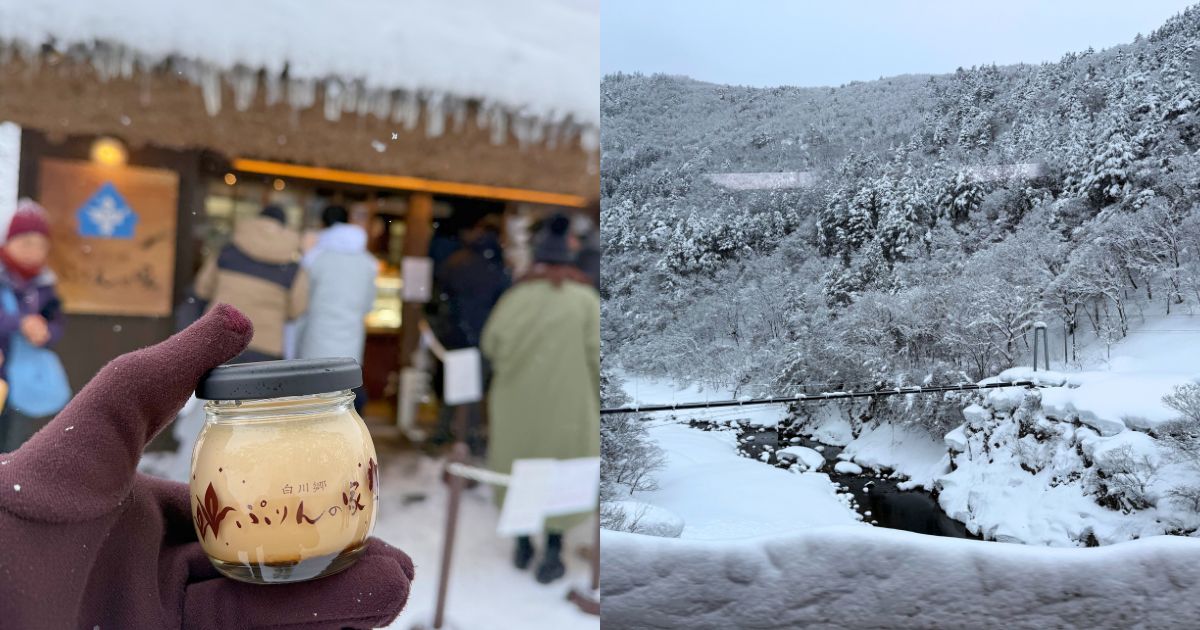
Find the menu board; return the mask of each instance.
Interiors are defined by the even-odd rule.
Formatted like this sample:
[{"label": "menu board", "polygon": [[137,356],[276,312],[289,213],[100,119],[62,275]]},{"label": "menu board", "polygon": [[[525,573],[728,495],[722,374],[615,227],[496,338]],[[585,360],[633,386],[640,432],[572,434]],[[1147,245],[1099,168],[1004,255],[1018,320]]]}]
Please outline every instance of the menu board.
[{"label": "menu board", "polygon": [[110,166],[78,161],[42,159],[39,166],[39,201],[50,213],[51,233],[50,267],[58,277],[58,290],[66,312],[73,313],[163,317],[171,315],[178,197],[178,176],[170,170],[123,166]]}]

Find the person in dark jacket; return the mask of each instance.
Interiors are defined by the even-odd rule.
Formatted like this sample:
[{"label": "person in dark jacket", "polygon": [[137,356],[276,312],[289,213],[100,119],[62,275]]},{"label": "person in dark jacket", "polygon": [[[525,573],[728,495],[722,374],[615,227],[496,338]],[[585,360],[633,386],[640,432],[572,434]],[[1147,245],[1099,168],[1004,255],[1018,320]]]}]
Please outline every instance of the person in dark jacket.
[{"label": "person in dark jacket", "polygon": [[[447,258],[438,272],[437,283],[446,301],[445,318],[440,332],[442,344],[449,350],[479,346],[483,328],[494,306],[512,282],[504,265],[498,230],[493,215],[485,215],[459,235],[463,247]],[[484,438],[482,413],[479,405],[472,405],[468,412],[465,438],[473,455],[482,456],[484,448]],[[438,429],[433,439],[434,443],[445,443],[452,439],[453,409],[443,406]]]},{"label": "person in dark jacket", "polygon": [[[63,331],[63,315],[60,300],[55,289],[56,277],[46,266],[50,248],[50,233],[47,213],[41,206],[29,199],[21,199],[9,227],[6,241],[0,249],[0,292],[10,291],[16,303],[0,309],[0,355],[8,358],[15,337],[21,336],[35,347],[50,347],[61,338]],[[48,418],[29,417],[8,405],[0,419],[0,450],[7,452],[15,450],[47,422]],[[0,376],[8,379],[9,362],[0,365]]]},{"label": "person in dark jacket", "polygon": [[450,324],[442,343],[450,349],[478,346],[484,324],[500,296],[512,284],[505,266],[497,228],[491,215],[482,218],[461,234],[463,247],[447,258],[439,271],[438,284],[447,298]]}]

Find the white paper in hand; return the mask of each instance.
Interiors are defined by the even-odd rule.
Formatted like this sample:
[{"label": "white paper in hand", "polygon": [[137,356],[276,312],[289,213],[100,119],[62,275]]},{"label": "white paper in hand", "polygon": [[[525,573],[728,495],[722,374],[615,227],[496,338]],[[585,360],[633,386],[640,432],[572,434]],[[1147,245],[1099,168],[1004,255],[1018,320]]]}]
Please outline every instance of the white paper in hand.
[{"label": "white paper in hand", "polygon": [[403,257],[401,266],[402,286],[402,298],[404,302],[425,303],[429,302],[431,297],[433,264],[431,259],[427,257]]},{"label": "white paper in hand", "polygon": [[481,356],[477,347],[446,351],[443,359],[444,373],[443,402],[447,405],[459,405],[478,402],[482,399],[482,373]]},{"label": "white paper in hand", "polygon": [[552,459],[524,459],[513,462],[510,479],[497,526],[497,534],[503,537],[540,534],[544,526],[544,509],[551,491],[551,484],[556,468],[556,461]]}]

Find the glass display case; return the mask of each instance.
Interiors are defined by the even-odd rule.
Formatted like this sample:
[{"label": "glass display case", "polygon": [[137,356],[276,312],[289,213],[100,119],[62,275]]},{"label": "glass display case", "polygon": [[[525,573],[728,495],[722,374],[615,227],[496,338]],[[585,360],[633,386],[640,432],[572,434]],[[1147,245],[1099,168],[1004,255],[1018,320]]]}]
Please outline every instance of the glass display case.
[{"label": "glass display case", "polygon": [[374,304],[366,319],[367,326],[371,331],[390,332],[398,331],[401,324],[402,298],[402,280],[397,269],[385,266],[375,280],[376,292]]}]

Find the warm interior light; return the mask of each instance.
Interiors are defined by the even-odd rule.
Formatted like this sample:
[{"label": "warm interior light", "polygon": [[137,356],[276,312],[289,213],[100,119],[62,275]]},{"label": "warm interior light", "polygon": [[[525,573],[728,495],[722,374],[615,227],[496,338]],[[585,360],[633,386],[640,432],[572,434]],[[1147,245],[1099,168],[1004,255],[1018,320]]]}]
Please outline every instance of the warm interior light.
[{"label": "warm interior light", "polygon": [[224,181],[227,185],[232,186],[237,183],[237,177],[232,173],[227,173],[224,177]]},{"label": "warm interior light", "polygon": [[90,152],[90,157],[92,161],[105,166],[121,166],[127,163],[127,151],[121,142],[115,138],[107,137],[99,137],[93,143]]},{"label": "warm interior light", "polygon": [[282,179],[276,178],[273,183],[274,190],[279,191],[283,191],[285,187],[285,183]]}]

